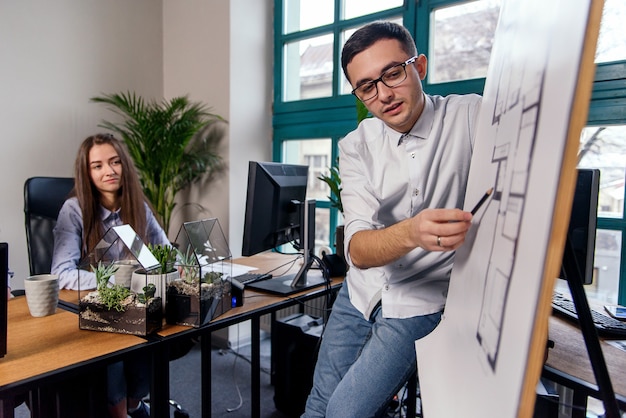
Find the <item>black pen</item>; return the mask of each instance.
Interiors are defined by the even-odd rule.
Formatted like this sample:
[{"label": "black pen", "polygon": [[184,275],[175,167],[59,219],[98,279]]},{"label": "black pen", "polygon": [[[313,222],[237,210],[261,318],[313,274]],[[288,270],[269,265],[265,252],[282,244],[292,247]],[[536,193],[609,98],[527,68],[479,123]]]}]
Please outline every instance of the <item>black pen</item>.
[{"label": "black pen", "polygon": [[493,192],[493,187],[491,187],[491,188],[487,190],[485,194],[480,200],[474,207],[471,211],[471,214],[474,215],[485,202]]}]

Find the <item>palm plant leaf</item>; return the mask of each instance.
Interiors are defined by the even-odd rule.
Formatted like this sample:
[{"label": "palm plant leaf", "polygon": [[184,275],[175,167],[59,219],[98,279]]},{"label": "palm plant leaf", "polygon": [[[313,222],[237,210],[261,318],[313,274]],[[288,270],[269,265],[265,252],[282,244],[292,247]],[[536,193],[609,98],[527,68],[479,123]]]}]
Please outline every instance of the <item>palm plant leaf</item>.
[{"label": "palm plant leaf", "polygon": [[146,196],[153,206],[166,231],[169,230],[170,220],[175,204],[174,198],[178,192],[203,176],[223,169],[222,157],[217,153],[216,143],[222,138],[208,142],[204,140],[196,140],[196,136],[208,126],[224,119],[210,111],[206,106],[197,102],[192,102],[185,96],[159,101],[147,101],[132,92],[95,96],[91,101],[104,104],[108,109],[121,116],[122,122],[103,121],[100,126],[117,133],[124,141],[133,160]]},{"label": "palm plant leaf", "polygon": [[343,207],[341,197],[341,193],[342,189],[341,184],[341,179],[339,171],[338,162],[338,157],[336,164],[329,168],[329,175],[323,174],[318,177],[318,179],[326,183],[329,186],[331,194],[328,197],[330,202],[330,206],[335,208],[339,210],[339,212],[343,213]]}]

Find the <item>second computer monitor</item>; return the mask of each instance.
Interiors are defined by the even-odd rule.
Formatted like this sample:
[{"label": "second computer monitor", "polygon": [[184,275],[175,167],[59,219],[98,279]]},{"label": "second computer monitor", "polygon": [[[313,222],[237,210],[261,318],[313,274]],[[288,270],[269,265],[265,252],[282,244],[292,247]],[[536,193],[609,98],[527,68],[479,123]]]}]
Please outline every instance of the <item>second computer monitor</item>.
[{"label": "second computer monitor", "polygon": [[575,274],[580,276],[580,281],[584,284],[592,284],[594,273],[594,261],[596,236],[600,170],[596,169],[578,169],[576,186],[574,194],[568,230],[566,244],[570,246],[572,252],[564,251],[563,264],[560,279],[568,280],[568,274]]},{"label": "second computer monitor", "polygon": [[250,161],[249,164],[247,194],[244,224],[242,255],[250,256],[300,239],[301,205],[305,201],[308,178],[308,166],[282,163]]}]

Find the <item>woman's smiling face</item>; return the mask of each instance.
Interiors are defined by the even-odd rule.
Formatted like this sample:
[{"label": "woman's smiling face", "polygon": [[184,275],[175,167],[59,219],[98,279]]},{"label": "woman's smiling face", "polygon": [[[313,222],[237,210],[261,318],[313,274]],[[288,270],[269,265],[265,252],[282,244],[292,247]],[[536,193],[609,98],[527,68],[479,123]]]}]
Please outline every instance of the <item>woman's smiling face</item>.
[{"label": "woman's smiling face", "polygon": [[109,144],[95,144],[89,152],[89,167],[91,180],[97,190],[104,195],[116,195],[121,186],[122,174],[122,166],[120,157],[113,146]]}]

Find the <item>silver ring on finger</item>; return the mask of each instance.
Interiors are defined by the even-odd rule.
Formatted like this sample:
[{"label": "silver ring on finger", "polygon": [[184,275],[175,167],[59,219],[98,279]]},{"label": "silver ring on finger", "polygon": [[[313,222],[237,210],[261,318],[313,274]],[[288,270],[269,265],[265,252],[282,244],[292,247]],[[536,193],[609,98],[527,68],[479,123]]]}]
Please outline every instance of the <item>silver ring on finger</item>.
[{"label": "silver ring on finger", "polygon": [[441,237],[439,236],[437,236],[437,244],[439,247],[443,247],[442,243],[441,242]]}]

